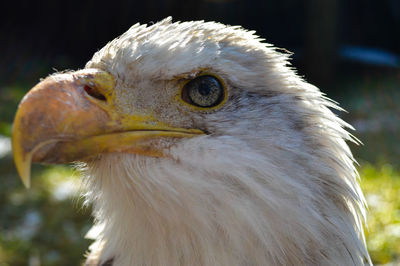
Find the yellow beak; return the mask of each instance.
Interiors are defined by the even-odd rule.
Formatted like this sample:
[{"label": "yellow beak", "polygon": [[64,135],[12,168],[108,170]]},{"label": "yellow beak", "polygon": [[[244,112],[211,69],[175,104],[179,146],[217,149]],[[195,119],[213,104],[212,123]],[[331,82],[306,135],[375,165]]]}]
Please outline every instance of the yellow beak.
[{"label": "yellow beak", "polygon": [[172,139],[198,136],[204,132],[194,129],[174,128],[147,115],[138,115],[130,116],[117,113],[113,104],[115,80],[109,73],[94,69],[86,69],[77,72],[50,76],[35,86],[22,100],[17,111],[13,125],[12,144],[15,163],[19,174],[26,187],[30,187],[30,174],[31,162],[48,163],[64,163],[82,160],[99,154],[115,152],[135,153],[150,156],[160,157],[164,156],[165,145],[161,145],[160,139],[168,138]]}]

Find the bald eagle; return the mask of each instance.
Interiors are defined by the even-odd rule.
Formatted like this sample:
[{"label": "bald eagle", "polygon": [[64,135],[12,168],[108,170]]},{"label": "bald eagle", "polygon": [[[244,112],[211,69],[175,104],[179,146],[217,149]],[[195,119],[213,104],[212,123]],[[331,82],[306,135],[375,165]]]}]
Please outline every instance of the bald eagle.
[{"label": "bald eagle", "polygon": [[363,265],[371,263],[366,247],[363,229],[365,201],[359,186],[353,157],[345,141],[356,141],[346,130],[350,126],[331,112],[339,107],[322,94],[319,89],[300,78],[288,63],[289,55],[266,43],[251,31],[238,27],[203,21],[173,22],[168,18],[149,26],[137,24],[97,52],[82,70],[53,74],[36,85],[22,100],[14,121],[12,141],[16,166],[25,185],[30,186],[30,162],[49,163],[80,162],[83,173],[87,201],[93,204],[97,236],[87,256],[87,265]]}]

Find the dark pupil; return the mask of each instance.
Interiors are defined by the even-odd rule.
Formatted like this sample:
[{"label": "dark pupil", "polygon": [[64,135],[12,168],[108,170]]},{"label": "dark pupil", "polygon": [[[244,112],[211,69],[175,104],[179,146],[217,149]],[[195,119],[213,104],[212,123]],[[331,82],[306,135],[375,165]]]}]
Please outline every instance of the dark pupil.
[{"label": "dark pupil", "polygon": [[214,77],[210,76],[201,76],[191,81],[186,85],[187,91],[187,95],[191,103],[198,106],[203,107],[211,107],[217,105],[221,101],[223,94],[223,90],[221,85],[218,80]]},{"label": "dark pupil", "polygon": [[201,82],[201,83],[198,89],[199,93],[203,96],[207,96],[211,91],[211,87],[213,85],[209,83],[211,82]]}]

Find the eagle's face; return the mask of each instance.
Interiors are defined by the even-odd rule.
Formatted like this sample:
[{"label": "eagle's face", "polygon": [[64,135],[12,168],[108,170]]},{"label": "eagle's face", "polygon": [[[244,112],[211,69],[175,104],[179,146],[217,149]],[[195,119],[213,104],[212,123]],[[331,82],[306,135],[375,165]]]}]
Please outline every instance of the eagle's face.
[{"label": "eagle's face", "polygon": [[[211,134],[212,121],[210,114],[216,114],[220,112],[230,112],[235,108],[239,108],[238,102],[240,98],[250,99],[251,95],[260,97],[269,96],[279,91],[279,87],[273,86],[267,89],[265,85],[283,78],[274,76],[273,72],[286,72],[279,67],[284,68],[286,56],[275,52],[273,48],[261,46],[256,38],[252,33],[244,31],[236,31],[221,24],[212,23],[192,22],[173,24],[165,21],[148,27],[135,25],[127,32],[110,43],[96,54],[91,61],[87,63],[86,68],[102,69],[112,74],[117,79],[115,89],[115,97],[113,101],[119,112],[130,115],[141,114],[146,114],[175,127],[204,129]],[[197,78],[199,83],[210,83],[211,79],[199,78],[201,76],[210,76],[219,84],[222,95],[213,102],[211,97],[208,104],[203,102],[196,103],[191,101],[189,95],[185,95],[185,86],[188,82]],[[240,117],[231,116],[229,120],[236,120]],[[242,103],[250,107],[251,103]],[[279,73],[284,76],[289,73]],[[265,74],[271,73],[270,78]]]},{"label": "eagle's face", "polygon": [[[316,108],[324,109],[324,103],[320,99],[320,92],[310,85],[303,83],[287,65],[288,55],[277,52],[276,48],[260,43],[260,39],[251,32],[244,31],[234,27],[227,27],[221,24],[197,22],[175,23],[166,20],[149,27],[135,25],[127,32],[110,43],[94,55],[93,59],[87,63],[86,68],[100,69],[112,74],[116,81],[111,101],[118,113],[130,116],[147,114],[149,120],[164,123],[174,128],[197,129],[210,136],[228,136],[240,139],[259,138],[275,146],[297,145],[304,145],[302,129],[308,126],[303,116],[308,114],[297,113],[311,101],[318,101]],[[193,102],[188,91],[205,89],[209,90],[213,88],[220,93],[203,95],[199,103]],[[258,148],[257,143],[246,143],[254,148]],[[309,113],[315,110],[304,110]]]},{"label": "eagle's face", "polygon": [[[56,162],[83,161],[87,183],[87,197],[94,205],[96,219],[101,231],[98,241],[100,251],[99,260],[104,261],[111,257],[119,257],[119,264],[158,264],[175,265],[178,260],[183,265],[242,265],[289,264],[330,264],[340,259],[344,264],[361,263],[368,256],[364,246],[360,215],[364,210],[364,199],[357,183],[353,160],[345,140],[352,140],[344,128],[347,124],[335,116],[328,108],[337,106],[321,95],[318,89],[302,80],[287,64],[288,56],[265,44],[252,32],[215,23],[194,22],[174,23],[167,19],[150,26],[136,25],[96,53],[83,70],[50,76],[31,91],[24,99],[16,116],[13,137],[15,159],[24,182],[29,185],[29,168],[31,159],[38,162]],[[336,242],[334,250],[329,247]]]}]

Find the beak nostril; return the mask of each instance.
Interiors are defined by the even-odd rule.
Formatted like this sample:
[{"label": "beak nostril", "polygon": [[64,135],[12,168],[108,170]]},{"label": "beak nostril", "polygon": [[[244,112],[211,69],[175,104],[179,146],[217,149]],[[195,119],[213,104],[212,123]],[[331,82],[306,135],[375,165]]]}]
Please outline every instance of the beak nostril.
[{"label": "beak nostril", "polygon": [[85,85],[84,88],[85,92],[92,97],[102,101],[106,101],[106,97],[100,92],[95,88],[91,87],[87,85]]}]

